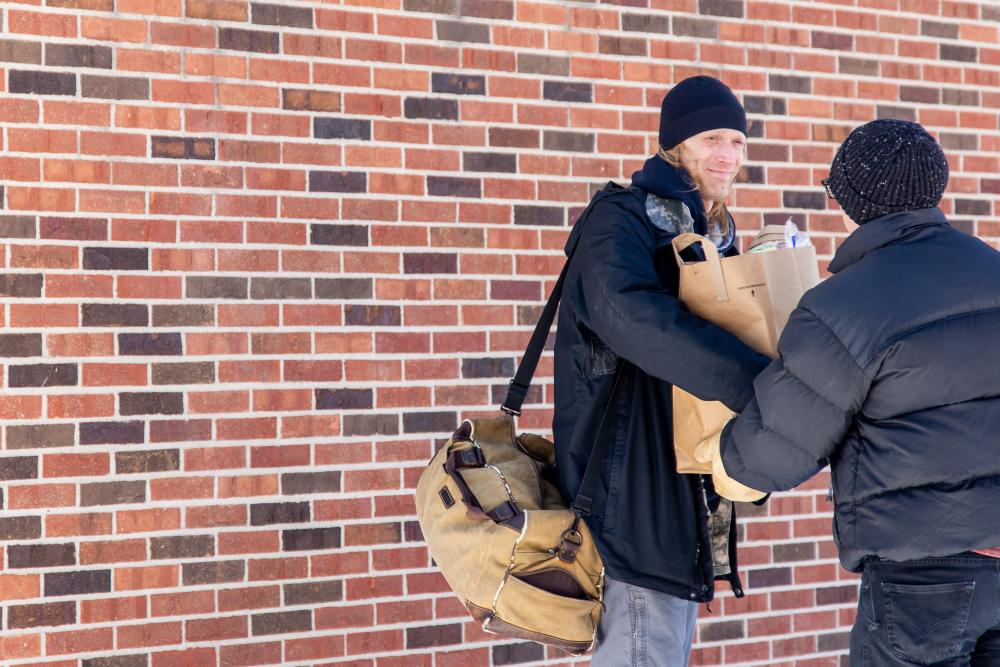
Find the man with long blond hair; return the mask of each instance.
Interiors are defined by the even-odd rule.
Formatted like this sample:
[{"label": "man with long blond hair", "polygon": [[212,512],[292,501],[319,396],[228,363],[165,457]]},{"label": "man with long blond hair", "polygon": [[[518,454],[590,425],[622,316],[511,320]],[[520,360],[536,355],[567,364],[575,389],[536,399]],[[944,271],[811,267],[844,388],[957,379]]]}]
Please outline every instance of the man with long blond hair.
[{"label": "man with long blond hair", "polygon": [[611,183],[593,200],[589,217],[571,233],[566,250],[574,252],[565,280],[555,347],[555,432],[558,482],[565,497],[577,499],[583,473],[594,450],[610,452],[595,463],[602,472],[592,498],[583,498],[586,518],[606,567],[605,613],[597,632],[596,665],[687,665],[699,604],[713,600],[715,579],[727,580],[737,597],[743,595],[736,565],[736,523],[732,504],[717,497],[709,477],[677,474],[672,440],[672,388],[674,384],[700,398],[719,401],[740,412],[753,395],[752,379],[770,361],[724,330],[688,312],[678,299],[678,270],[670,241],[680,233],[693,231],[703,235],[724,255],[734,254],[735,226],[725,204],[745,157],[747,122],[743,107],[729,88],[712,77],[698,76],[679,82],[662,101],[658,150],[634,176],[628,189]]}]

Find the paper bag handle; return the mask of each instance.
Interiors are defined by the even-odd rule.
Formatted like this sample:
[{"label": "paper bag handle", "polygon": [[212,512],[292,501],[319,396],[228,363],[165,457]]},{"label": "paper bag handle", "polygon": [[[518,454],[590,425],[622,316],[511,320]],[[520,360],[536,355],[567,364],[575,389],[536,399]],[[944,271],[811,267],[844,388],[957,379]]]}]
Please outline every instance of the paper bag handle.
[{"label": "paper bag handle", "polygon": [[728,294],[717,247],[709,238],[693,233],[688,232],[677,235],[672,241],[672,247],[679,267],[683,266],[688,263],[681,258],[680,253],[696,243],[700,242],[705,258],[704,262],[698,263],[710,263],[711,271],[715,284],[718,301],[728,301]]}]

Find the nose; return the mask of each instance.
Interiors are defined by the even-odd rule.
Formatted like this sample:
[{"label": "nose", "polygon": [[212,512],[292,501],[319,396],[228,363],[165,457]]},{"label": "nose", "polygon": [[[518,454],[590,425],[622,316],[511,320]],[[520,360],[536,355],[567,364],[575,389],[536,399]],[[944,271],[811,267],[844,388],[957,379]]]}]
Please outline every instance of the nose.
[{"label": "nose", "polygon": [[725,142],[718,147],[715,154],[715,158],[720,164],[731,165],[738,163],[742,156],[742,148],[733,143]]}]

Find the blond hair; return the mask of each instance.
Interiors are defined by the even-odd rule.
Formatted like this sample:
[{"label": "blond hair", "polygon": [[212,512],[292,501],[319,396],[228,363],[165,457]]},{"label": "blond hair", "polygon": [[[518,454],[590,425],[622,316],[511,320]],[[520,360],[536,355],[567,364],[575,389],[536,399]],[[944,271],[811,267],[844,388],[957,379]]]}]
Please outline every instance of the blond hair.
[{"label": "blond hair", "polygon": [[[729,211],[724,201],[713,201],[711,208],[706,213],[709,224],[715,223],[724,237],[728,236],[730,232],[731,220]],[[668,150],[659,145],[656,155],[675,168],[680,169],[692,187],[691,192],[698,191],[698,185],[682,165],[682,143]],[[735,181],[736,175],[732,179]]]}]

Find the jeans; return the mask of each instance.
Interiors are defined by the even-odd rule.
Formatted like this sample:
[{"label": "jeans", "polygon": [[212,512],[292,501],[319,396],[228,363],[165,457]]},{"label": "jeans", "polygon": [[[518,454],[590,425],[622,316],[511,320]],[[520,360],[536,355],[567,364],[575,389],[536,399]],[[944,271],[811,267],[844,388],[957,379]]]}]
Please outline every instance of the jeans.
[{"label": "jeans", "polygon": [[938,667],[997,667],[1000,663],[1000,559],[966,552],[957,556],[897,562],[870,557],[865,562],[856,620],[851,635],[850,667],[880,667],[926,665]]},{"label": "jeans", "polygon": [[632,585],[605,576],[604,611],[597,632],[597,645],[590,664],[597,667],[687,667],[697,621],[698,604],[660,592]]}]

